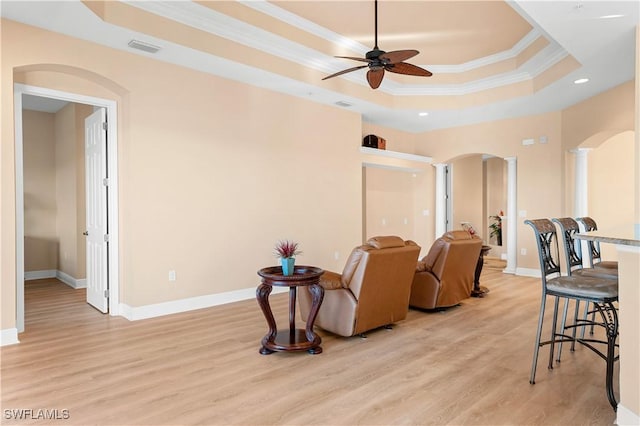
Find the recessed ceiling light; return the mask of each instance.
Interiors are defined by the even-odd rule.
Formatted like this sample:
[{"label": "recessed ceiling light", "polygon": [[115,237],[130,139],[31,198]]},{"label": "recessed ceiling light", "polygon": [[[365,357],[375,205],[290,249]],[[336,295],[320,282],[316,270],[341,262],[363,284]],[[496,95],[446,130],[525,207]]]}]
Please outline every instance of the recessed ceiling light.
[{"label": "recessed ceiling light", "polygon": [[624,17],[626,15],[618,14],[610,14],[612,15],[608,15],[600,16],[600,19],[611,19]]},{"label": "recessed ceiling light", "polygon": [[335,104],[342,107],[346,107],[347,108],[352,106],[353,105],[349,103],[344,101],[336,101]]},{"label": "recessed ceiling light", "polygon": [[587,78],[581,78],[576,80],[575,79],[574,84],[583,84],[588,82],[590,80]]},{"label": "recessed ceiling light", "polygon": [[428,116],[430,114],[427,112],[420,112],[418,115],[422,117]]}]

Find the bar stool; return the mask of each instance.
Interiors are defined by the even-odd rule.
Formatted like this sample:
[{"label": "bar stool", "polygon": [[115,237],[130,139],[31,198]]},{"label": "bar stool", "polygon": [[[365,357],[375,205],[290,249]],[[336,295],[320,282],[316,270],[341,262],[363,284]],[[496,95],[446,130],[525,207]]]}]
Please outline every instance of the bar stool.
[{"label": "bar stool", "polygon": [[580,241],[576,240],[575,236],[579,231],[579,227],[578,222],[569,216],[564,218],[555,218],[551,221],[556,223],[560,229],[562,237],[562,243],[565,256],[567,271],[567,275],[592,276],[613,280],[617,283],[617,268],[597,268],[593,266],[592,258],[590,258],[590,267],[586,268],[584,266],[581,246]]},{"label": "bar stool", "polygon": [[[555,226],[550,219],[536,219],[523,222],[533,228],[537,243],[541,273],[542,293],[540,310],[530,378],[530,383],[535,385],[535,378],[539,348],[545,345],[550,345],[550,351],[548,368],[553,370],[553,356],[556,343],[567,342],[576,342],[590,349],[606,361],[606,394],[611,405],[616,411],[617,403],[613,389],[613,378],[614,364],[619,357],[616,353],[618,330],[618,321],[617,312],[613,304],[618,300],[618,293],[617,284],[609,279],[604,279],[596,276],[578,275],[561,276],[558,242]],[[582,302],[591,302],[603,321],[593,325],[604,327],[606,335],[606,340],[577,338],[564,334],[566,329],[589,325],[593,322],[575,318],[575,323],[557,331],[557,324],[558,309],[560,298]],[[554,300],[554,308],[550,341],[541,341],[542,329],[547,296],[552,296]],[[606,345],[606,353],[599,349],[596,345]]]},{"label": "bar stool", "polygon": [[[564,251],[567,273],[570,276],[581,276],[594,277],[609,280],[614,283],[617,290],[618,278],[615,270],[604,268],[584,268],[583,263],[582,251],[580,241],[575,239],[575,234],[579,232],[579,225],[573,218],[569,217],[563,218],[555,218],[551,221],[556,223],[561,231],[563,251]],[[594,334],[595,310],[589,310],[589,305],[588,301],[585,305],[585,309],[583,317],[583,323],[587,323],[587,318],[590,313],[592,317],[590,323],[591,327],[590,334]],[[565,329],[569,301],[565,298],[561,329]],[[577,323],[580,301],[576,301],[575,305],[574,324]],[[560,362],[562,347],[562,343],[560,343],[556,360]],[[575,350],[575,340],[572,342],[571,351]],[[581,337],[584,338],[584,327],[582,327],[581,333]],[[576,327],[573,327],[573,337],[575,339]]]}]

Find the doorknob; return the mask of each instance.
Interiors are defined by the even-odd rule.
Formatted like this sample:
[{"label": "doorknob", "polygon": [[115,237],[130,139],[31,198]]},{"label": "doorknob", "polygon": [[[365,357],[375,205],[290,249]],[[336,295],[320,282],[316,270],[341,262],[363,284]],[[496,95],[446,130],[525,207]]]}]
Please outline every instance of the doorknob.
[{"label": "doorknob", "polygon": [[83,234],[83,235],[88,236],[88,234],[89,236],[88,231],[84,231]]}]

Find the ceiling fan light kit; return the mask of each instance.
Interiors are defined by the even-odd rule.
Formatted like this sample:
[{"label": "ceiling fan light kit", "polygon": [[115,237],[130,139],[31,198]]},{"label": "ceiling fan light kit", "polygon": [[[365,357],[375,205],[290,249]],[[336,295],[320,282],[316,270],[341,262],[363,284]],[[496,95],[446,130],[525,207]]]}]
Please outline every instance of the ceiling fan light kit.
[{"label": "ceiling fan light kit", "polygon": [[322,79],[324,80],[364,68],[369,68],[366,77],[369,84],[372,89],[377,89],[380,85],[384,77],[385,71],[401,74],[428,77],[432,75],[431,72],[420,67],[404,62],[420,53],[415,49],[387,52],[379,49],[378,44],[378,35],[377,0],[374,1],[375,15],[375,46],[371,51],[367,52],[364,58],[341,56],[335,56],[338,58],[349,59],[368,63],[365,65],[357,66],[337,72]]}]

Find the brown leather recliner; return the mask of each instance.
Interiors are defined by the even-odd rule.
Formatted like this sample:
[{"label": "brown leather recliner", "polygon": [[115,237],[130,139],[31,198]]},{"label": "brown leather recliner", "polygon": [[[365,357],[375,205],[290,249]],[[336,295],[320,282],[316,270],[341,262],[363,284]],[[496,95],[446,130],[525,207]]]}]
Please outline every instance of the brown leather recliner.
[{"label": "brown leather recliner", "polygon": [[[325,271],[320,280],[320,285],[325,289],[324,298],[315,322],[316,326],[345,337],[351,336],[405,319],[408,312],[410,291],[420,248],[414,241],[406,241],[396,236],[382,236],[369,239],[365,245],[354,248],[341,274]],[[311,307],[311,295],[307,287],[299,290],[299,301],[301,317],[306,321]]]},{"label": "brown leather recliner", "polygon": [[480,254],[482,246],[482,239],[463,230],[448,231],[435,241],[427,255],[418,263],[412,285],[410,300],[410,306],[425,309],[432,309],[457,305],[461,301],[469,297],[473,288],[475,270]]}]

